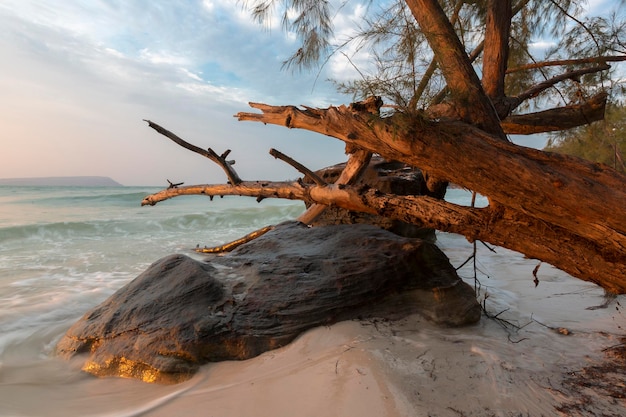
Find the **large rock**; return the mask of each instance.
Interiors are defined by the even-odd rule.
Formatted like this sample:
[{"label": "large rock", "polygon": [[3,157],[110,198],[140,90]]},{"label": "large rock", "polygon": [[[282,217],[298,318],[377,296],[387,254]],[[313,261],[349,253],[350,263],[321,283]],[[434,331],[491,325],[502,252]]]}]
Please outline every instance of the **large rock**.
[{"label": "large rock", "polygon": [[[421,170],[396,161],[388,161],[378,156],[373,156],[368,166],[356,185],[365,185],[386,193],[400,195],[425,195],[440,199],[444,198],[448,183],[431,183],[432,190],[427,186],[428,182]],[[367,213],[356,212],[333,206],[330,206],[311,224],[315,226],[337,224],[373,224],[390,231],[401,236],[421,238],[431,241],[435,241],[435,230],[393,219]],[[338,178],[345,167],[345,162],[318,170],[316,174],[329,183],[334,183]],[[305,176],[303,180],[306,183],[313,183],[311,179]]]},{"label": "large rock", "polygon": [[284,345],[308,328],[351,318],[371,316],[398,317],[418,311],[441,325],[455,326],[473,323],[479,320],[481,312],[471,287],[461,281],[443,253],[434,245],[420,240],[403,238],[371,225],[333,226],[310,228],[295,222],[280,224],[272,231],[229,254],[201,262],[182,255],[171,255],[156,262],[147,270],[83,317],[69,329],[57,346],[58,354],[68,358],[81,353],[88,354],[83,369],[96,375],[132,377],[151,382],[178,382],[189,378],[200,365],[207,362],[234,359],[245,359]]}]

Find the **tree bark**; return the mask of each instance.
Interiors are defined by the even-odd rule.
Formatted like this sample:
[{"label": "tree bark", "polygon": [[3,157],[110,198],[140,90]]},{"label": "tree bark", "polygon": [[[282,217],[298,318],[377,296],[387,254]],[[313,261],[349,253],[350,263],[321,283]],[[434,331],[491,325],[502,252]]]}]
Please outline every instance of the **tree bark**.
[{"label": "tree bark", "polygon": [[593,122],[603,120],[605,111],[608,94],[603,92],[596,95],[584,103],[546,110],[538,112],[518,115],[512,115],[504,119],[501,123],[504,130],[507,134],[519,134],[526,135],[564,130],[589,124]]},{"label": "tree bark", "polygon": [[492,104],[483,90],[482,86],[461,43],[448,19],[437,0],[407,0],[406,2],[421,28],[430,46],[433,51],[444,76],[453,102],[460,119],[473,124],[505,140],[506,138]]},{"label": "tree bark", "polygon": [[[526,115],[510,115],[511,111],[523,102],[568,79],[577,80],[581,75],[608,70],[605,59],[578,60],[599,65],[564,73],[539,83],[517,97],[504,97],[504,86],[511,16],[519,9],[511,11],[511,0],[489,0],[484,45],[483,84],[479,79],[460,40],[437,0],[405,0],[420,27],[446,80],[447,101],[430,106],[424,111],[398,112],[386,119],[355,106],[343,106],[320,109],[252,103],[261,113],[238,113],[238,119],[256,121],[312,131],[344,141],[347,145],[419,168],[433,178],[453,182],[489,198],[489,207],[482,209],[464,208],[424,197],[384,195],[371,190],[359,190],[349,185],[313,185],[260,182],[168,190],[146,199],[145,204],[153,204],[162,199],[182,193],[215,195],[232,194],[299,199],[318,204],[332,204],[351,210],[377,214],[465,235],[470,240],[479,239],[512,249],[551,264],[579,278],[595,282],[612,292],[626,294],[626,177],[604,165],[592,163],[577,158],[516,146],[507,140],[505,133],[530,133],[562,130],[601,119],[606,105],[606,93],[602,92],[586,102]],[[379,103],[380,98],[372,97],[371,103]]]},{"label": "tree bark", "polygon": [[[612,292],[626,293],[626,177],[603,165],[592,163],[573,157],[540,151],[515,145],[462,122],[434,122],[411,115],[399,114],[388,119],[352,111],[345,106],[302,110],[292,106],[271,106],[260,104],[250,104],[264,113],[238,113],[239,120],[257,121],[284,126],[287,119],[291,128],[301,128],[343,140],[392,160],[397,160],[422,168],[435,175],[487,196],[491,203],[490,208],[482,211],[481,220],[464,218],[446,221],[442,219],[459,212],[457,207],[445,206],[428,214],[420,212],[426,201],[423,197],[412,204],[402,220],[414,222],[421,219],[427,226],[462,234],[471,240],[479,239],[506,247],[547,262],[579,278],[595,282]],[[327,202],[354,210],[359,207],[344,207],[356,198],[344,196],[326,186],[315,193],[332,193]],[[396,218],[401,218],[404,208],[397,208]],[[431,209],[435,203],[430,202],[426,205]],[[285,192],[299,197],[292,190]],[[367,212],[365,203],[360,209]]]},{"label": "tree bark", "polygon": [[505,97],[505,86],[504,79],[506,72],[508,59],[509,37],[512,13],[511,0],[489,0],[487,4],[487,16],[484,45],[486,45],[483,56],[483,79],[482,84],[488,97],[494,102],[500,118],[506,117],[509,111],[506,107],[499,109],[499,102]]}]

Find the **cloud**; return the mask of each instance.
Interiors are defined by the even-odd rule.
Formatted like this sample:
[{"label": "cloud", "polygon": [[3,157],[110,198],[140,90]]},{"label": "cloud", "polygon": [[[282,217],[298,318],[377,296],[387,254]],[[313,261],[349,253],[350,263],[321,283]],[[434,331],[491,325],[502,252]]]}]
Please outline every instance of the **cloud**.
[{"label": "cloud", "polygon": [[163,182],[163,178],[176,173],[187,182],[220,182],[224,180],[218,168],[208,169],[209,162],[175,146],[145,126],[141,119],[149,118],[203,146],[212,146],[220,150],[232,148],[243,177],[278,179],[298,176],[290,167],[283,166],[269,157],[261,158],[271,146],[307,156],[303,162],[314,168],[337,162],[343,158],[343,145],[337,141],[307,133],[236,122],[232,115],[239,111],[247,111],[247,101],[261,101],[276,104],[326,105],[342,101],[326,83],[316,80],[316,74],[295,77],[280,71],[281,61],[290,53],[291,40],[286,35],[266,31],[246,18],[232,1],[176,2],[121,1],[61,2],[53,8],[44,0],[4,0],[0,6],[0,49],[4,62],[10,62],[0,76],[3,93],[0,100],[6,134],[1,139],[7,162],[0,165],[0,177],[75,175],[108,175],[125,184],[151,184]]}]

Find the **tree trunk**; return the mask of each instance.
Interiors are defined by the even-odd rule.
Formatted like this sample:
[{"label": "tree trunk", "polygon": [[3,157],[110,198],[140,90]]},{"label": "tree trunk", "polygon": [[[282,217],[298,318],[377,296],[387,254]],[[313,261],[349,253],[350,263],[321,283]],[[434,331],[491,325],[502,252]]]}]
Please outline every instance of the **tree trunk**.
[{"label": "tree trunk", "polygon": [[466,53],[451,24],[437,0],[407,0],[406,2],[421,28],[433,51],[445,78],[453,100],[455,104],[455,108],[460,119],[474,124],[506,141],[505,136],[491,102],[485,93]]},{"label": "tree trunk", "polygon": [[352,111],[345,106],[302,110],[292,106],[269,106],[261,104],[250,104],[264,113],[238,113],[239,120],[249,120],[314,131],[358,146],[392,160],[399,160],[486,196],[490,199],[490,207],[483,209],[463,208],[424,197],[387,199],[333,187],[313,187],[308,197],[302,191],[303,199],[335,204],[345,208],[377,213],[461,234],[472,240],[479,239],[518,251],[530,257],[545,261],[579,278],[595,282],[611,292],[626,293],[626,177],[603,165],[592,163],[573,157],[540,151],[515,145],[462,122],[435,122],[412,115],[400,114],[387,118]]},{"label": "tree trunk", "polygon": [[[487,21],[485,30],[482,83],[475,71],[470,58],[438,0],[405,0],[429,45],[446,81],[445,93],[422,112],[412,108],[387,117],[364,111],[355,105],[320,109],[250,104],[262,113],[238,113],[237,118],[308,130],[343,140],[350,149],[357,148],[419,168],[431,178],[455,183],[489,198],[489,207],[481,209],[463,207],[426,197],[385,195],[374,190],[359,189],[351,185],[316,185],[259,182],[169,190],[147,198],[143,203],[148,204],[182,193],[215,195],[232,194],[301,199],[312,203],[331,204],[352,210],[373,213],[464,235],[471,241],[478,239],[518,251],[530,257],[545,261],[579,278],[595,282],[613,293],[626,293],[626,177],[608,167],[573,157],[555,154],[514,145],[507,140],[505,133],[530,133],[567,129],[603,119],[607,95],[603,90],[584,103],[577,102],[558,108],[525,115],[511,113],[524,102],[567,80],[577,81],[586,74],[596,74],[611,68],[606,62],[621,61],[626,56],[582,58],[575,63],[594,65],[566,71],[538,83],[515,97],[506,97],[504,93],[511,19],[526,3],[520,3],[512,12],[510,0],[487,2]],[[368,102],[378,104],[381,99],[372,97]],[[555,66],[572,60],[548,63]]]}]

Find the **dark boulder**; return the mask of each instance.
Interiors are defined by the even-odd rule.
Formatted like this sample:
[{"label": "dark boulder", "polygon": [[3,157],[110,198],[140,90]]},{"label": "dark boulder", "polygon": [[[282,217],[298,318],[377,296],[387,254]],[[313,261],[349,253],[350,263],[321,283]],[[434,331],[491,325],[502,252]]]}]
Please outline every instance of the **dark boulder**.
[{"label": "dark boulder", "polygon": [[[371,187],[385,193],[400,195],[425,195],[440,199],[445,196],[447,183],[432,183],[429,190],[428,178],[418,169],[396,161],[388,161],[378,156],[373,156],[357,185]],[[315,226],[338,224],[372,224],[404,237],[413,237],[435,241],[435,230],[397,220],[371,214],[352,211],[337,207],[330,206],[311,224]],[[328,183],[334,183],[345,167],[345,162],[318,170],[316,174]],[[306,183],[313,183],[311,179],[305,176],[303,180]]]},{"label": "dark boulder", "polygon": [[289,222],[278,225],[274,230],[226,255],[213,257],[205,263],[180,255],[171,255],[156,262],[135,279],[85,315],[69,329],[57,346],[57,353],[67,358],[83,353],[88,355],[83,369],[96,375],[132,377],[150,382],[178,382],[189,378],[201,363],[250,358],[288,343],[302,332],[312,327],[352,318],[373,316],[393,318],[417,312],[442,325],[455,326],[473,323],[479,320],[481,311],[470,286],[461,281],[443,253],[433,244],[421,240],[403,238],[371,225],[335,226],[309,228],[299,223]]}]

